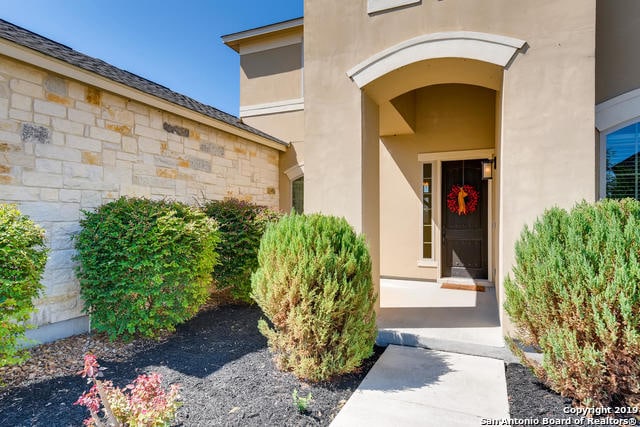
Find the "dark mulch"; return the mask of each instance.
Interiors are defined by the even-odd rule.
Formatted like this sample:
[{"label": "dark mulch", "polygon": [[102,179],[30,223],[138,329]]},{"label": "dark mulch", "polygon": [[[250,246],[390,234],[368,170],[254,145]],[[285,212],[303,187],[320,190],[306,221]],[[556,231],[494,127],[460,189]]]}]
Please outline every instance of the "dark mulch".
[{"label": "dark mulch", "polygon": [[[180,383],[183,406],[179,409],[176,425],[189,426],[238,425],[247,426],[276,426],[328,425],[359,384],[384,349],[376,347],[374,355],[364,363],[360,372],[343,376],[331,382],[319,384],[307,384],[298,380],[291,374],[278,371],[275,367],[263,336],[258,331],[256,325],[261,313],[257,307],[227,306],[205,311],[192,320],[179,327],[175,333],[156,345],[149,346],[119,361],[98,360],[106,368],[105,379],[113,380],[116,386],[124,386],[141,373],[155,371],[163,375],[165,384]],[[85,408],[71,405],[88,387],[85,380],[76,375],[64,375],[36,382],[25,381],[0,390],[0,424],[10,426],[79,426],[88,414]],[[311,392],[313,399],[306,414],[300,414],[293,404],[291,393],[297,388],[302,397]],[[82,353],[75,357],[82,360]]]},{"label": "dark mulch", "polygon": [[[506,373],[507,387],[511,418],[523,420],[539,420],[539,425],[599,425],[603,426],[620,425],[635,425],[639,421],[634,418],[625,419],[623,415],[615,414],[615,408],[603,408],[612,412],[592,419],[587,419],[577,414],[572,406],[572,400],[561,396],[549,388],[533,375],[529,369],[519,364],[506,364]],[[607,418],[618,418],[614,421],[609,422]]]}]

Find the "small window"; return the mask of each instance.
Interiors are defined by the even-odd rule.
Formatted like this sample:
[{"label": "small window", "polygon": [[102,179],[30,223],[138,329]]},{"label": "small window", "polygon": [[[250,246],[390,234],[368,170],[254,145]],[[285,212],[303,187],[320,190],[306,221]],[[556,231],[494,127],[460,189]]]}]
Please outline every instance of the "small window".
[{"label": "small window", "polygon": [[300,177],[291,182],[292,194],[292,210],[298,213],[304,213],[303,203],[304,199],[304,177]]},{"label": "small window", "polygon": [[639,159],[640,151],[640,122],[638,122],[606,135],[606,197],[618,199],[628,197],[640,200],[640,163]]},{"label": "small window", "polygon": [[422,222],[423,226],[422,234],[423,238],[423,244],[422,257],[425,259],[433,259],[433,231],[432,220],[433,198],[433,175],[432,177],[433,165],[430,163],[424,163],[423,168],[422,197],[423,199],[423,218]]}]

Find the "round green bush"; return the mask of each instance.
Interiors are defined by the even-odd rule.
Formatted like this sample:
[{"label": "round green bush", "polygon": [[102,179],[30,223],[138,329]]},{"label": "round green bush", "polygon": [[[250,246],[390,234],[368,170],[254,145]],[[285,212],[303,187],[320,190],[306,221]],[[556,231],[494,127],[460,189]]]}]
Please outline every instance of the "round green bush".
[{"label": "round green bush", "polygon": [[640,202],[629,199],[620,201],[604,200],[595,204],[581,203],[569,212],[556,208],[547,211],[534,223],[532,230],[526,227],[516,245],[516,262],[513,279],[509,278],[505,281],[506,300],[505,308],[517,327],[524,342],[539,347],[543,353],[542,366],[526,361],[542,379],[558,392],[576,399],[580,404],[594,406],[624,403],[624,399],[640,392],[640,244]]},{"label": "round green bush", "polygon": [[44,270],[47,259],[47,250],[44,246],[45,240],[45,232],[28,218],[20,213],[14,205],[0,204],[0,367],[21,362],[27,357],[27,353],[19,347],[19,343],[24,339],[25,323],[35,309],[33,299],[38,297],[43,289],[40,280]]},{"label": "round green bush", "polygon": [[351,372],[358,368],[363,360],[371,355],[376,335],[374,304],[376,299],[371,280],[371,260],[364,237],[357,235],[345,219],[317,214],[307,215],[292,214],[283,217],[279,222],[268,227],[262,239],[258,255],[259,267],[252,277],[252,295],[271,323],[271,328],[263,318],[259,323],[259,329],[267,338],[278,365],[282,370],[291,370],[298,377],[313,381],[325,380],[335,375]]},{"label": "round green bush", "polygon": [[80,222],[82,228],[75,240],[79,265],[77,271],[86,312],[90,313],[92,328],[109,334],[110,338],[121,337],[127,339],[135,335],[154,337],[164,330],[173,331],[176,325],[192,317],[206,300],[209,294],[212,270],[217,258],[215,247],[219,240],[216,223],[199,210],[177,202],[159,201],[123,197],[100,207],[94,212],[84,212],[85,216]]},{"label": "round green bush", "polygon": [[251,296],[251,275],[258,267],[258,260],[257,256],[261,238],[268,224],[277,221],[281,216],[280,212],[248,202],[232,198],[228,198],[221,201],[209,201],[203,205],[203,209],[206,214],[218,222],[221,240],[217,248],[219,256],[219,263],[213,274],[214,284],[218,290],[229,289],[233,298],[246,303],[253,303]]}]

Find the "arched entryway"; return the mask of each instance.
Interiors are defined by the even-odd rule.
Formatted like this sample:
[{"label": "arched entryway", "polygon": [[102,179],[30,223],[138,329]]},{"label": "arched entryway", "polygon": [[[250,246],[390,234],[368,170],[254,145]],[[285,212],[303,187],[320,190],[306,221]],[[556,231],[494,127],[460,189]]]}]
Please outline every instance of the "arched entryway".
[{"label": "arched entryway", "polygon": [[[489,346],[500,346],[502,341],[498,306],[500,299],[493,280],[498,272],[498,254],[500,166],[493,167],[500,153],[501,93],[504,69],[525,42],[519,40],[481,33],[455,32],[422,36],[399,44],[372,57],[350,70],[348,74],[361,89],[363,98],[363,151],[370,154],[362,169],[365,178],[364,198],[374,202],[367,205],[369,221],[364,223],[364,231],[377,246],[373,251],[380,279],[379,315],[381,331],[387,342],[403,343],[408,340],[456,338]],[[457,200],[450,204],[451,192],[462,187],[472,196],[462,197],[463,210]],[[489,165],[490,179],[481,179],[485,164]]]}]

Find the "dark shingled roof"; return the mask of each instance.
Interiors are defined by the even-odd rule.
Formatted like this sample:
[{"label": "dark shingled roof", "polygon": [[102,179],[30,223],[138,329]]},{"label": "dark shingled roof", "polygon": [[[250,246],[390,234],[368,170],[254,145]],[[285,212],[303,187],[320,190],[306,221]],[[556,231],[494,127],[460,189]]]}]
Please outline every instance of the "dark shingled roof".
[{"label": "dark shingled roof", "polygon": [[286,146],[287,143],[250,126],[243,123],[241,119],[179,93],[173,91],[165,87],[127,71],[116,67],[101,60],[76,51],[71,48],[34,33],[4,20],[0,19],[0,37],[20,45],[86,70],[164,100],[221,121],[238,128]]}]

